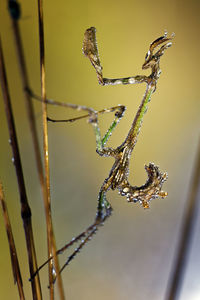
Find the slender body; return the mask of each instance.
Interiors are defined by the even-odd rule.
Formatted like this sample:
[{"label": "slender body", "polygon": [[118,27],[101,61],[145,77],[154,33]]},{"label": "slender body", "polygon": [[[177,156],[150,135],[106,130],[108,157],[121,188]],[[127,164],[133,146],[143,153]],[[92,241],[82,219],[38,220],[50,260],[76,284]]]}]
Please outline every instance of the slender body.
[{"label": "slender body", "polygon": [[[105,206],[109,207],[107,201],[102,195],[111,188],[112,190],[118,189],[120,194],[127,197],[128,202],[140,202],[144,208],[148,208],[151,200],[159,196],[164,197],[168,194],[161,190],[163,182],[167,179],[167,173],[162,174],[157,166],[151,163],[145,167],[148,175],[148,179],[146,183],[140,187],[132,187],[128,181],[130,157],[136,143],[144,115],[147,110],[149,101],[150,101],[152,93],[155,91],[157,82],[161,73],[159,65],[160,59],[164,52],[171,44],[171,38],[167,38],[166,34],[156,40],[151,44],[148,52],[145,58],[145,62],[141,68],[146,69],[151,68],[152,72],[148,77],[141,75],[118,79],[108,79],[103,77],[102,68],[100,61],[96,39],[96,29],[92,27],[86,30],[83,45],[83,52],[90,60],[96,71],[99,84],[104,85],[125,84],[146,83],[146,91],[132,124],[128,134],[124,142],[120,146],[115,149],[108,149],[104,148],[105,140],[105,136],[100,142],[100,135],[97,129],[95,129],[97,142],[97,152],[103,156],[111,156],[115,158],[115,161],[108,177],[103,183],[99,197],[99,202],[103,198],[102,202],[106,202]],[[161,45],[162,44],[159,50],[154,55],[153,52],[154,49]],[[98,127],[97,122],[93,127]],[[118,118],[123,117],[119,113]],[[114,123],[118,123],[116,119]]]},{"label": "slender body", "polygon": [[[63,247],[57,251],[58,255],[80,240],[80,244],[70,256],[62,268],[61,272],[91,238],[98,229],[112,213],[112,208],[106,197],[107,190],[118,190],[119,194],[126,197],[128,202],[139,202],[145,208],[149,208],[149,202],[154,198],[167,196],[167,193],[162,191],[162,185],[167,178],[167,174],[160,171],[158,166],[156,166],[152,163],[145,167],[148,177],[146,183],[139,187],[131,185],[128,180],[129,172],[129,164],[131,155],[137,141],[144,115],[147,111],[148,105],[152,95],[156,89],[157,82],[161,73],[159,63],[161,57],[166,49],[172,45],[170,41],[173,37],[168,38],[166,33],[161,37],[152,42],[146,55],[142,69],[151,69],[150,76],[140,75],[123,78],[113,79],[104,78],[100,61],[96,39],[96,29],[92,27],[85,31],[83,46],[83,52],[89,59],[96,71],[99,84],[103,86],[108,85],[125,84],[146,83],[146,90],[142,100],[127,136],[122,144],[115,149],[111,148],[106,148],[105,145],[109,138],[112,132],[123,116],[125,110],[125,106],[117,106],[97,112],[90,108],[80,106],[71,104],[58,104],[60,105],[78,109],[82,109],[88,112],[88,115],[68,120],[53,120],[49,118],[49,120],[54,122],[59,121],[64,121],[71,122],[74,120],[89,116],[89,120],[94,128],[97,146],[96,151],[101,156],[113,157],[115,161],[108,176],[103,183],[99,191],[97,211],[93,224]],[[115,118],[108,130],[102,139],[98,123],[98,113],[110,112],[115,110]],[[45,100],[49,103],[58,105],[52,100]],[[54,257],[52,257],[40,267],[37,272],[50,260]],[[155,52],[156,47],[160,48]]]}]

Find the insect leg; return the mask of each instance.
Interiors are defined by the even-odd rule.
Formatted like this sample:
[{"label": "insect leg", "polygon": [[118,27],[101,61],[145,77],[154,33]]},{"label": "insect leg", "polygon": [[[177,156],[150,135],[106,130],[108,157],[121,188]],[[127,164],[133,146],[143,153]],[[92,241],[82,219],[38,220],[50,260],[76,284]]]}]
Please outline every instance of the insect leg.
[{"label": "insect leg", "polygon": [[[99,194],[97,211],[95,219],[92,225],[91,225],[84,231],[80,234],[74,238],[72,240],[57,251],[57,255],[61,254],[71,246],[75,243],[82,239],[80,243],[73,253],[69,256],[67,260],[60,270],[61,273],[65,268],[74,258],[87,243],[91,240],[92,236],[96,233],[100,226],[102,226],[107,219],[111,214],[112,212],[112,208],[109,202],[107,201],[106,196],[106,192],[108,188],[108,187],[105,182],[101,188]],[[49,261],[53,259],[53,255],[39,267],[30,280],[34,280],[33,279],[38,273]],[[55,273],[54,281],[55,283],[57,276]]]},{"label": "insect leg", "polygon": [[140,75],[122,78],[113,79],[105,78],[103,76],[103,71],[102,73],[103,68],[100,61],[97,44],[96,35],[96,28],[94,27],[90,27],[85,31],[83,45],[83,52],[85,56],[89,59],[93,67],[95,68],[99,84],[103,86],[104,85],[112,85],[125,84],[123,85],[130,84],[134,84],[139,83],[148,82],[148,77],[143,75]]}]

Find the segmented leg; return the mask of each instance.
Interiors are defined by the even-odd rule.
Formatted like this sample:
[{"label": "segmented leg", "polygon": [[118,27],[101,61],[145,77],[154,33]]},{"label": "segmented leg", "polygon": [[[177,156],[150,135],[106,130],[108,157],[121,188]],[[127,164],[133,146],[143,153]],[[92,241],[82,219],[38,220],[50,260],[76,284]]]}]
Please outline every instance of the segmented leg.
[{"label": "segmented leg", "polygon": [[[52,105],[70,108],[80,111],[81,110],[86,111],[89,113],[88,114],[81,116],[69,119],[58,120],[48,117],[48,121],[53,122],[64,122],[68,123],[85,118],[89,118],[89,122],[93,125],[94,130],[96,139],[97,151],[101,156],[107,156],[105,155],[113,156],[111,155],[112,151],[112,148],[104,148],[105,145],[112,133],[115,128],[123,116],[126,109],[126,107],[122,105],[118,105],[110,108],[103,109],[99,111],[96,111],[92,108],[85,106],[68,103],[56,101],[52,99],[46,99],[46,103]],[[110,113],[111,112],[115,112],[115,118],[108,129],[103,138],[101,138],[100,130],[98,124],[98,120],[97,115],[106,113]],[[41,102],[42,101],[41,97],[35,94],[30,88],[26,88],[27,93],[33,98]]]},{"label": "segmented leg", "polygon": [[[152,81],[153,77],[152,75],[156,75],[156,81],[159,77],[160,73],[159,64],[159,60],[162,55],[166,49],[172,45],[170,41],[174,37],[174,33],[169,39],[167,36],[167,32],[162,36],[157,39],[150,44],[149,50],[146,55],[145,59],[145,63],[143,64],[142,69],[152,68],[152,73],[150,76],[140,75],[122,78],[113,79],[105,78],[103,76],[103,71],[102,73],[103,68],[101,65],[99,56],[97,43],[96,36],[96,27],[91,27],[85,31],[83,45],[83,52],[86,57],[88,57],[91,63],[96,71],[97,77],[100,85],[113,85],[124,84],[122,85],[131,84],[136,84],[144,82],[148,84]],[[154,55],[153,52],[157,47],[166,42]]]},{"label": "segmented leg", "polygon": [[[83,118],[90,117],[90,119],[89,119],[91,122],[96,119],[96,114],[97,112],[92,108],[86,106],[69,103],[62,102],[56,101],[52,99],[46,99],[45,103],[52,105],[64,107],[74,109],[79,111],[82,110],[87,112],[88,114],[86,115],[71,119],[68,119],[67,122],[72,122]],[[26,91],[29,95],[31,97],[38,101],[42,102],[42,98],[34,93],[29,87],[26,87]],[[49,118],[50,121],[54,122],[55,121],[56,123],[56,120]],[[57,121],[58,123],[59,121],[59,120]],[[65,120],[61,121],[64,122],[64,121]]]},{"label": "segmented leg", "polygon": [[123,78],[112,79],[104,78],[103,75],[102,71],[103,69],[101,65],[98,50],[96,36],[96,29],[95,27],[91,27],[85,31],[83,45],[83,52],[85,56],[89,58],[90,61],[94,68],[95,68],[98,80],[100,85],[112,85],[125,84],[123,85],[130,84],[148,82],[148,77],[143,75],[141,77],[140,75]]},{"label": "segmented leg", "polygon": [[[98,205],[96,217],[94,223],[86,229],[81,238],[82,238],[82,240],[78,247],[75,250],[68,258],[64,265],[62,267],[60,271],[61,273],[64,269],[83,247],[92,237],[97,231],[98,230],[100,226],[102,226],[107,219],[111,214],[112,212],[112,208],[109,202],[107,201],[106,196],[105,184],[104,184],[101,189],[99,195],[98,201]],[[69,247],[64,247],[63,251],[67,249]]]},{"label": "segmented leg", "polygon": [[[110,204],[107,200],[106,198],[106,194],[108,187],[105,181],[100,190],[98,200],[98,204],[96,216],[93,224],[88,227],[88,228],[57,251],[57,255],[61,254],[70,247],[81,240],[80,244],[78,246],[68,258],[67,260],[60,270],[60,274],[64,269],[74,258],[87,243],[97,231],[104,223],[111,214],[112,212],[112,208]],[[37,274],[49,261],[53,259],[53,255],[39,267],[30,280],[32,280]],[[54,278],[54,282],[56,281],[57,275],[55,274]]]},{"label": "segmented leg", "polygon": [[[63,102],[62,102],[47,98],[46,101],[47,104],[69,108],[79,111],[83,110],[88,112],[88,114],[72,118],[71,119],[57,120],[48,117],[48,121],[55,122],[72,122],[83,119],[89,117],[89,122],[94,122],[95,124],[96,118],[94,116],[106,113],[115,112],[116,110],[115,117],[116,115],[116,123],[118,123],[123,116],[123,115],[125,111],[126,107],[122,105],[118,105],[113,107],[107,108],[97,111],[90,107],[86,106]],[[29,96],[39,101],[42,102],[42,98],[34,93],[30,88],[26,88],[26,92],[30,95]],[[113,124],[114,128],[118,124]],[[114,119],[113,123],[115,122],[115,120]]]}]

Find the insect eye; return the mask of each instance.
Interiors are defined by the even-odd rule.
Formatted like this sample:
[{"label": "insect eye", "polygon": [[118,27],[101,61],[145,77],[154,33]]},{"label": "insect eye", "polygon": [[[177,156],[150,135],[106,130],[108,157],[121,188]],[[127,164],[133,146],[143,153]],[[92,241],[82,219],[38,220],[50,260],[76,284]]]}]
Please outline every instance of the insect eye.
[{"label": "insect eye", "polygon": [[149,58],[151,53],[150,52],[149,50],[146,54],[145,59],[146,62]]}]

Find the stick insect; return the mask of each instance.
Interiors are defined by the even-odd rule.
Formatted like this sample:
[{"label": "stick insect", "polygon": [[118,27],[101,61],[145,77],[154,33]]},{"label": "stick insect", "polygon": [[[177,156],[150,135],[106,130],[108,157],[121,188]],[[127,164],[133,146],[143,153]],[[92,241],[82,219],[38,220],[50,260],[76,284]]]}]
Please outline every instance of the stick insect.
[{"label": "stick insect", "polygon": [[[172,45],[171,41],[174,36],[168,37],[166,33],[151,43],[148,51],[145,57],[145,61],[141,68],[144,70],[151,68],[150,76],[140,75],[124,78],[112,79],[104,78],[100,61],[96,39],[96,29],[92,27],[85,31],[83,46],[83,52],[89,59],[96,72],[99,84],[103,86],[108,85],[146,83],[146,90],[142,100],[127,136],[120,146],[114,149],[105,146],[112,132],[123,116],[125,109],[122,105],[103,110],[98,112],[88,107],[71,104],[62,103],[46,99],[47,103],[85,110],[88,114],[80,117],[68,120],[56,120],[48,118],[49,121],[56,122],[71,122],[82,118],[89,117],[89,121],[92,125],[94,129],[96,140],[96,152],[101,156],[111,157],[115,160],[108,177],[104,181],[100,189],[98,197],[98,203],[97,210],[94,222],[84,231],[73,239],[63,247],[56,252],[60,254],[75,243],[79,242],[79,245],[69,257],[61,269],[61,273],[64,269],[77,254],[111,215],[113,209],[106,197],[106,193],[110,190],[118,190],[119,194],[126,197],[127,201],[131,203],[139,202],[143,208],[149,208],[150,201],[160,196],[163,198],[167,196],[167,192],[162,191],[162,186],[167,178],[167,173],[162,173],[157,165],[150,163],[144,167],[148,176],[146,183],[139,187],[131,185],[128,180],[129,172],[129,164],[131,155],[137,141],[144,115],[147,111],[148,105],[152,95],[156,89],[157,82],[160,76],[160,59],[166,49]],[[115,117],[108,130],[102,139],[98,123],[98,113],[115,111]],[[36,272],[36,273],[54,257],[50,257]],[[28,91],[33,97],[38,98],[29,89]]]}]

